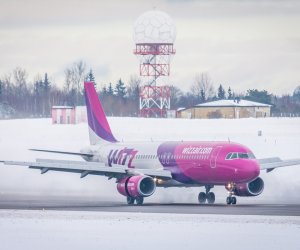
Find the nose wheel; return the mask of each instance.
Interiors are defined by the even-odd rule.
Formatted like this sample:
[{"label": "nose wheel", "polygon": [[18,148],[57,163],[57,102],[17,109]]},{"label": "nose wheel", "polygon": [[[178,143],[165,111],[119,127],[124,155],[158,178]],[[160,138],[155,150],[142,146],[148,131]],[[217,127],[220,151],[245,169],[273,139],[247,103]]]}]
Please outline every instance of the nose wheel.
[{"label": "nose wheel", "polygon": [[233,204],[231,205],[235,205],[237,201],[236,197],[232,196],[228,196],[230,197],[227,197],[226,202],[228,205]]},{"label": "nose wheel", "polygon": [[206,202],[209,204],[214,204],[215,200],[215,195],[212,191],[211,193],[210,190],[213,186],[205,186],[206,190],[206,192],[200,192],[198,196],[198,201],[200,204],[204,204]]},{"label": "nose wheel", "polygon": [[226,199],[226,204],[229,205],[235,205],[237,202],[237,200],[235,196],[234,197],[235,191],[234,193],[235,187],[235,183],[229,183],[226,185],[226,189],[228,190],[229,195]]}]

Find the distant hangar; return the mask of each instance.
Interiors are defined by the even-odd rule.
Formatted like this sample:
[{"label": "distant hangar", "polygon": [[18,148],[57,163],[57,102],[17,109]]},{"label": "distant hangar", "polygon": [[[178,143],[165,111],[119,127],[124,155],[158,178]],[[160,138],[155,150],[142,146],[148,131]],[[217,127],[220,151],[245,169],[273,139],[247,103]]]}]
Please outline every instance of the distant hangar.
[{"label": "distant hangar", "polygon": [[255,102],[252,101],[235,99],[236,100],[220,100],[199,104],[193,107],[189,108],[182,108],[177,110],[177,118],[199,119],[220,118],[226,118],[233,119],[255,117],[253,118],[264,117],[270,117],[271,113],[271,107],[272,105]]}]

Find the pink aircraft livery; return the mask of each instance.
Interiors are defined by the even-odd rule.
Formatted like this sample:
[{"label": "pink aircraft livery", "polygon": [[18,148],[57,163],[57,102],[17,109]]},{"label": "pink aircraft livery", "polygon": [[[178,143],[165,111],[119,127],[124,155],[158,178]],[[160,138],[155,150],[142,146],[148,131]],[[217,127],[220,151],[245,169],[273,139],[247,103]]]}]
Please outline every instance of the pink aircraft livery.
[{"label": "pink aircraft livery", "polygon": [[212,205],[215,201],[215,194],[211,191],[214,186],[219,185],[224,186],[228,191],[227,204],[237,204],[236,196],[256,196],[262,194],[264,187],[264,182],[259,175],[262,170],[269,172],[276,168],[281,167],[300,164],[300,159],[288,160],[282,160],[278,157],[261,159],[256,159],[252,151],[246,146],[236,143],[224,141],[217,142],[213,141],[168,141],[160,143],[156,142],[122,143],[116,139],[111,130],[92,82],[85,82],[85,95],[87,110],[89,130],[90,145],[79,152],[68,152],[38,149],[32,150],[56,153],[79,155],[86,161],[74,161],[60,160],[38,159],[34,162],[1,161],[5,164],[28,166],[33,169],[40,169],[42,174],[51,171],[59,171],[79,173],[82,179],[88,175],[102,175],[116,179],[116,187],[119,193],[126,197],[128,204],[142,205],[145,197],[153,195],[157,187],[205,187],[205,192],[199,192],[198,199],[200,204],[208,203]]}]

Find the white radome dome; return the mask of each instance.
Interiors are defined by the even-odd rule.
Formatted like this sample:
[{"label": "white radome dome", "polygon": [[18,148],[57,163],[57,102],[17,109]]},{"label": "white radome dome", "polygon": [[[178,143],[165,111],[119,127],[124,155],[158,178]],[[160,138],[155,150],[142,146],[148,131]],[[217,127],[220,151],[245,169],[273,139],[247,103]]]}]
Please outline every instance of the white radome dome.
[{"label": "white radome dome", "polygon": [[164,12],[154,10],[146,12],[137,18],[134,24],[134,40],[136,44],[141,43],[174,43],[176,36],[176,27],[173,21],[169,15]]}]

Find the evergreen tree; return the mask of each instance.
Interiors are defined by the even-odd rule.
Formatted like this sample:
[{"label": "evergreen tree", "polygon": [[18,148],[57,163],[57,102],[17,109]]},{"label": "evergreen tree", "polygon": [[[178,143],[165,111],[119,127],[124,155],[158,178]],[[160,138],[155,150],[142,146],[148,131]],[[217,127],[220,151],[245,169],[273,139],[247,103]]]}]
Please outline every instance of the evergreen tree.
[{"label": "evergreen tree", "polygon": [[246,93],[245,99],[253,101],[267,104],[271,104],[271,94],[269,94],[267,90],[260,91],[256,89],[250,89],[248,90],[247,91],[247,95]]},{"label": "evergreen tree", "polygon": [[41,80],[36,80],[34,84],[34,115],[41,115],[42,113],[42,106],[41,104],[43,96],[43,88],[44,90],[43,81]]},{"label": "evergreen tree", "polygon": [[102,95],[106,95],[107,93],[106,85],[103,86],[101,91]]},{"label": "evergreen tree", "polygon": [[228,97],[229,101],[231,99],[233,99],[233,94],[231,89],[229,86],[228,91]]},{"label": "evergreen tree", "polygon": [[125,99],[126,93],[126,87],[124,83],[120,78],[118,82],[117,81],[115,92],[117,97],[119,97],[123,99]]},{"label": "evergreen tree", "polygon": [[50,92],[51,84],[48,78],[48,74],[46,73],[45,72],[44,80],[42,84],[43,84],[43,116],[51,115],[50,114]]},{"label": "evergreen tree", "polygon": [[293,98],[297,101],[299,102],[300,100],[300,86],[297,86],[294,91],[293,94]]},{"label": "evergreen tree", "polygon": [[51,84],[48,78],[48,74],[46,72],[45,74],[43,83],[43,87],[45,92],[49,92],[51,85]]},{"label": "evergreen tree", "polygon": [[220,100],[225,99],[225,91],[222,85],[220,84],[219,88],[218,89],[218,95],[217,93],[218,99],[222,99]]},{"label": "evergreen tree", "polygon": [[206,101],[206,98],[205,93],[203,89],[201,89],[200,92],[200,100],[202,103]]},{"label": "evergreen tree", "polygon": [[0,103],[2,101],[2,97],[3,85],[2,81],[0,79]]},{"label": "evergreen tree", "polygon": [[92,70],[91,68],[86,78],[86,81],[93,82],[96,89],[96,84],[94,75]]},{"label": "evergreen tree", "polygon": [[112,96],[113,94],[114,96],[113,86],[112,88],[112,83],[109,83],[108,89],[107,90],[107,94]]}]

